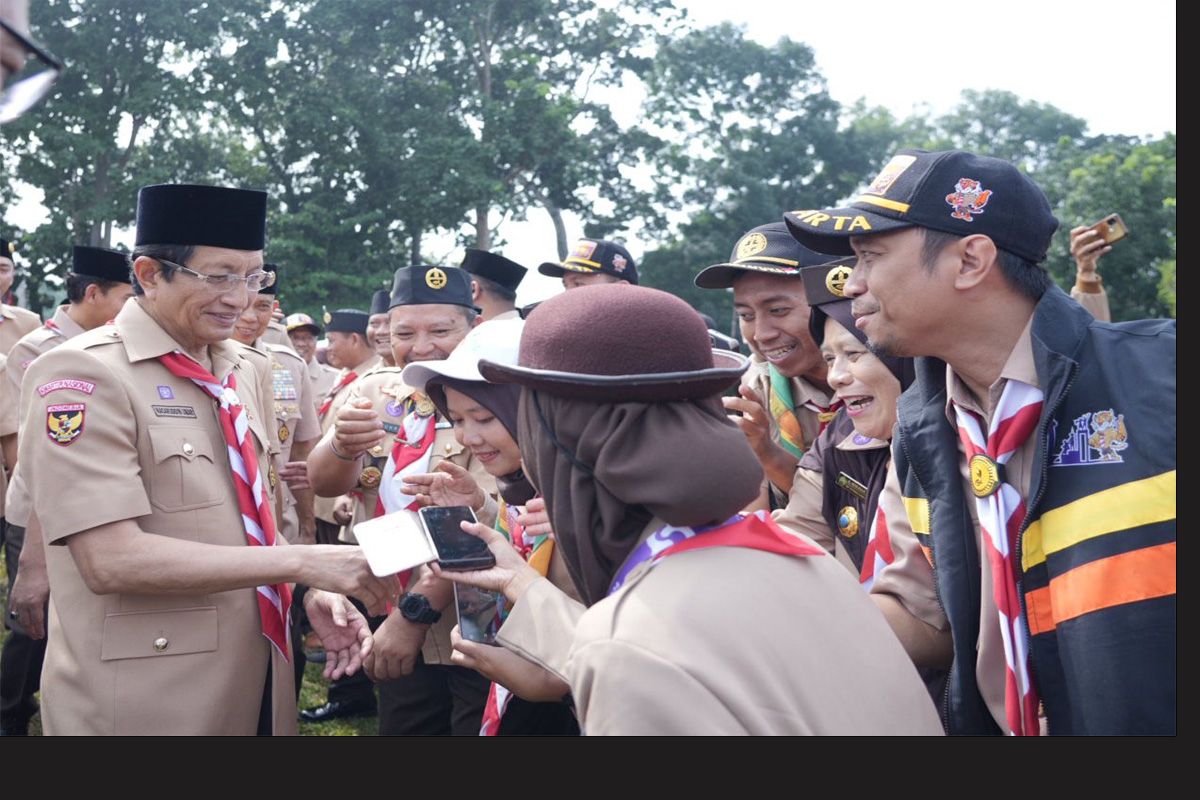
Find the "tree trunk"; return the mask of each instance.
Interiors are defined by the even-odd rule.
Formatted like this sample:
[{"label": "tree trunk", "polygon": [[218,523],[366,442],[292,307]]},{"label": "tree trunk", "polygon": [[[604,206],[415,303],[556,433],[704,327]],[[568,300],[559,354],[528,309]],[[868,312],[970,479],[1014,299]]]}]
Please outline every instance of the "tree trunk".
[{"label": "tree trunk", "polygon": [[488,251],[491,247],[491,237],[489,221],[489,207],[485,204],[476,206],[475,213],[476,242],[474,246],[478,249]]},{"label": "tree trunk", "polygon": [[564,260],[568,254],[568,244],[567,233],[561,211],[553,201],[547,198],[543,202],[544,206],[551,218],[555,229],[557,252],[560,260]]}]

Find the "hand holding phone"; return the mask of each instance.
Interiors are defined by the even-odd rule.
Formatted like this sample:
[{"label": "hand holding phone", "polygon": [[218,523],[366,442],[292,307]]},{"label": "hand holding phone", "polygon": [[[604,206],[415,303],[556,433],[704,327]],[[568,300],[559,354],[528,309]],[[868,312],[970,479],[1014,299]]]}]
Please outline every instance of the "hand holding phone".
[{"label": "hand holding phone", "polygon": [[1128,229],[1119,214],[1114,213],[1109,215],[1099,222],[1098,222],[1089,227],[1096,231],[1105,243],[1110,245],[1128,235]]}]

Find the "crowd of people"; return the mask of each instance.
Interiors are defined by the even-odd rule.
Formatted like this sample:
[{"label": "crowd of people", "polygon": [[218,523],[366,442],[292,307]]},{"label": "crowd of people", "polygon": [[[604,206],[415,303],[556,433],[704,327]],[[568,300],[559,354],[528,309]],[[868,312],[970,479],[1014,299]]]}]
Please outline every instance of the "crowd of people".
[{"label": "crowd of people", "polygon": [[[9,584],[0,672],[0,734],[24,735],[35,713],[50,735],[285,735],[341,717],[378,714],[381,735],[824,734],[1174,734],[1176,727],[1176,321],[1111,322],[1098,262],[1112,245],[1094,225],[1069,231],[1078,276],[1068,296],[1043,266],[1058,223],[1042,190],[1010,162],[959,151],[901,150],[846,207],[787,211],[741,235],[725,263],[696,266],[695,285],[729,297],[740,324],[739,344],[673,294],[641,286],[635,259],[622,242],[585,238],[537,271],[562,281],[564,291],[531,308],[515,303],[527,269],[498,253],[469,249],[461,263],[405,266],[360,306],[312,315],[280,307],[277,294],[305,265],[270,262],[264,191],[174,183],[140,189],[132,252],[77,245],[65,274],[66,300],[47,318],[0,302],[0,522]],[[407,569],[379,569],[367,536],[410,537],[430,509],[463,510],[461,530],[491,565],[457,570],[445,552]],[[0,0],[0,75],[20,66],[9,40],[50,59],[23,36],[25,4]],[[297,708],[306,662],[319,661],[330,684],[324,704]],[[9,299],[23,243],[0,238],[0,299]],[[37,101],[28,88],[3,93],[1,122]]]}]

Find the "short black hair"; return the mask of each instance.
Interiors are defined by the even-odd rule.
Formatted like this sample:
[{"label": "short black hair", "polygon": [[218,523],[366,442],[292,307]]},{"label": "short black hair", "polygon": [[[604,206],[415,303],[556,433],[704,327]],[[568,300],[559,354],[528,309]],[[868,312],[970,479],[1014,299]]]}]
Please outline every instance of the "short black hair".
[{"label": "short black hair", "polygon": [[[1003,274],[1011,287],[1023,296],[1036,301],[1052,286],[1053,280],[1046,269],[1022,257],[1001,248],[997,248],[998,260]],[[945,248],[966,237],[922,227],[924,238],[922,248],[922,259],[924,267],[931,269],[935,260]]]},{"label": "short black hair", "polygon": [[478,283],[481,289],[486,293],[501,301],[511,303],[515,303],[516,295],[516,291],[496,282],[492,280],[478,275],[472,274],[471,279]]},{"label": "short black hair", "polygon": [[[131,283],[134,296],[144,295],[144,291],[133,272],[132,265],[140,257],[146,257],[156,259],[162,259],[186,266],[187,262],[195,253],[196,245],[152,244],[134,246],[129,258]],[[162,270],[164,278],[167,282],[173,281],[174,268],[162,263]]]},{"label": "short black hair", "polygon": [[67,298],[69,303],[79,303],[83,301],[86,293],[87,287],[91,285],[97,285],[101,291],[106,293],[114,287],[122,284],[122,282],[92,276],[82,275],[71,272],[66,275],[65,284],[67,291]]}]

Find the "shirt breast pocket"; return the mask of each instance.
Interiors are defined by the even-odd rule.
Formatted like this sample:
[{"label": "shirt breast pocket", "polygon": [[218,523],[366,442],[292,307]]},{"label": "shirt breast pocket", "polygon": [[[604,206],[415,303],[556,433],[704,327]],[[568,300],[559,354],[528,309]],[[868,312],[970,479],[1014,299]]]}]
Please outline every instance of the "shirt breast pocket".
[{"label": "shirt breast pocket", "polygon": [[222,474],[223,459],[216,459],[209,433],[204,428],[177,426],[150,426],[149,435],[154,461],[149,477],[149,494],[152,505],[165,512],[189,511],[217,505],[229,496],[229,476]]}]

